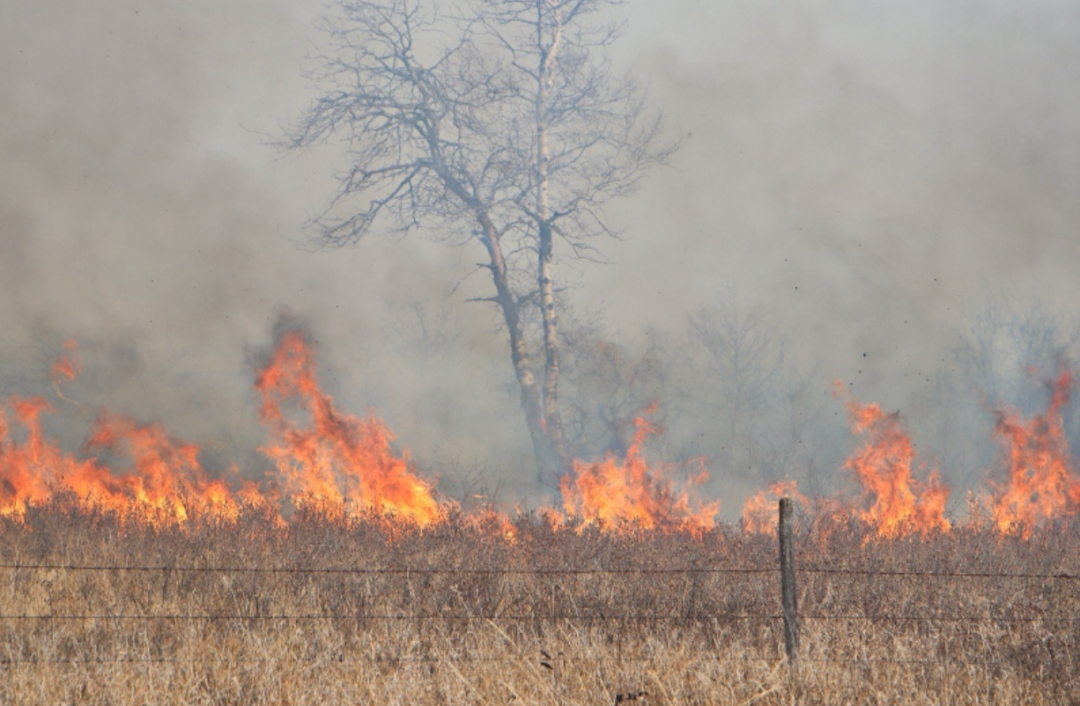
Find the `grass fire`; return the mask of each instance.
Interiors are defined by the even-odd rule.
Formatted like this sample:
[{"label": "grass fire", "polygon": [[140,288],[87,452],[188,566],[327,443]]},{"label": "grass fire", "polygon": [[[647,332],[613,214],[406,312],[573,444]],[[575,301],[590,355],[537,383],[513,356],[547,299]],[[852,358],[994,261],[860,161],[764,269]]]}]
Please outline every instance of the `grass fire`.
[{"label": "grass fire", "polygon": [[1080,5],[1052,0],[1019,3],[541,0],[195,0],[190,2],[8,2],[0,27],[0,669],[0,705],[209,706],[334,704],[540,706],[1000,705],[1080,704],[1080,315],[1080,238],[1080,100],[1076,99]]},{"label": "grass fire", "polygon": [[[172,437],[162,426],[101,411],[80,454],[67,451],[44,433],[41,419],[55,408],[43,395],[5,399],[0,420],[0,514],[19,519],[33,506],[47,506],[57,494],[68,495],[86,510],[115,514],[121,524],[184,525],[195,516],[235,523],[242,511],[271,512],[282,525],[298,509],[348,522],[365,520],[425,528],[460,512],[453,501],[438,494],[436,479],[423,479],[406,451],[394,447],[394,435],[377,416],[362,418],[340,411],[318,384],[314,351],[301,333],[292,330],[281,337],[270,359],[254,375],[268,440],[259,449],[274,466],[263,478],[249,478],[235,464],[221,477],[211,477],[200,464],[198,446]],[[805,498],[791,481],[778,483],[748,499],[742,515],[747,532],[772,532],[769,510],[780,495],[795,495],[805,507],[856,520],[884,539],[918,534],[948,533],[957,521],[977,523],[988,514],[997,533],[1028,535],[1039,527],[1080,513],[1080,477],[1062,429],[1062,414],[1074,383],[1067,371],[1058,377],[1048,409],[1026,421],[1009,409],[997,409],[993,436],[1001,444],[1005,482],[989,480],[972,515],[962,520],[946,518],[947,488],[934,468],[915,476],[915,450],[898,413],[885,414],[878,405],[843,399],[854,432],[864,440],[843,465],[859,490],[853,497]],[[651,530],[705,532],[718,522],[720,499],[703,500],[694,489],[709,477],[704,458],[677,488],[677,467],[647,460],[644,447],[649,436],[661,432],[643,409],[624,459],[609,454],[597,461],[575,461],[561,480],[562,506],[541,508],[542,515],[581,531],[593,524],[605,532]],[[74,342],[54,366],[54,389],[60,404],[70,403],[60,386],[81,368]],[[118,459],[110,466],[100,459],[105,455]]]},{"label": "grass fire", "polygon": [[[600,703],[634,692],[660,703],[739,700],[831,702],[841,694],[855,701],[916,676],[909,663],[947,665],[919,678],[919,689],[954,689],[959,703],[1076,695],[1075,631],[1058,628],[1076,610],[1078,476],[1061,424],[1074,380],[1066,371],[1053,380],[1050,404],[1028,420],[1007,407],[994,410],[1001,480],[988,480],[965,517],[946,516],[947,485],[920,461],[900,416],[837,392],[856,438],[843,468],[852,490],[829,496],[806,496],[792,480],[779,481],[746,500],[740,525],[720,521],[718,500],[699,495],[710,462],[699,458],[690,472],[647,458],[646,441],[663,432],[643,409],[626,455],[574,462],[562,480],[562,503],[512,513],[489,504],[466,509],[439,491],[437,478],[426,478],[381,419],[344,413],[319,384],[315,349],[302,331],[286,331],[253,373],[268,470],[258,477],[234,462],[223,475],[205,470],[197,445],[174,438],[161,426],[101,410],[80,450],[68,451],[46,434],[43,421],[59,407],[84,407],[64,390],[84,369],[73,341],[52,368],[51,396],[9,397],[0,420],[0,554],[5,599],[0,621],[0,664],[11,672],[3,693],[17,700],[57,700],[95,692],[111,703],[154,703],[158,687],[199,703],[303,702],[310,698],[381,702],[406,697],[421,704],[457,700]],[[775,566],[776,500],[796,499],[803,628],[801,664],[813,666],[795,682],[784,676]]]},{"label": "grass fire", "polygon": [[[376,416],[361,418],[341,411],[319,385],[313,348],[298,330],[281,335],[270,358],[255,373],[254,387],[262,401],[259,415],[268,437],[259,450],[273,465],[263,477],[253,478],[234,462],[227,473],[213,478],[200,464],[198,446],[172,437],[159,423],[144,423],[103,410],[98,415],[79,454],[65,450],[45,433],[41,420],[55,408],[43,395],[5,399],[0,420],[0,515],[16,520],[64,495],[87,512],[113,514],[121,525],[184,526],[196,519],[235,524],[244,512],[270,513],[283,528],[297,511],[347,523],[372,522],[424,530],[463,512],[453,500],[439,494],[436,479],[424,479],[406,450],[395,447],[393,432]],[[978,525],[988,517],[993,532],[1028,536],[1037,529],[1080,513],[1080,478],[1062,427],[1062,414],[1075,381],[1064,371],[1054,382],[1049,407],[1027,421],[1010,409],[998,408],[992,435],[1000,445],[1005,482],[989,479],[968,517],[950,519],[945,515],[949,490],[935,469],[922,469],[899,414],[843,397],[853,433],[863,440],[843,464],[858,492],[810,499],[798,492],[795,481],[780,482],[748,499],[742,512],[745,532],[774,532],[769,513],[780,495],[795,496],[806,510],[857,522],[880,539],[949,533],[958,522]],[[557,526],[621,533],[645,531],[705,533],[717,526],[720,500],[700,498],[696,488],[708,479],[707,459],[700,459],[679,487],[677,466],[646,459],[645,443],[661,429],[647,419],[655,407],[635,418],[633,438],[624,459],[611,454],[594,461],[575,460],[561,480],[562,504],[538,510]],[[54,367],[53,389],[59,404],[74,404],[61,389],[81,368],[76,345],[71,341]],[[479,514],[499,514],[488,505]]]}]

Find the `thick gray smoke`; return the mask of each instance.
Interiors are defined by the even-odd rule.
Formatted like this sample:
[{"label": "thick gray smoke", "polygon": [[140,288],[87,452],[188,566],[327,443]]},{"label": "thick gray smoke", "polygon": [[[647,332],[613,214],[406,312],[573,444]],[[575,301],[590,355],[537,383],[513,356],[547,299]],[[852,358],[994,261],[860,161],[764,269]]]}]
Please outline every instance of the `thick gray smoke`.
[{"label": "thick gray smoke", "polygon": [[[603,249],[610,263],[562,262],[576,321],[599,320],[602,328],[567,321],[585,350],[606,338],[651,369],[651,382],[611,403],[622,411],[659,400],[671,435],[659,448],[674,457],[708,454],[729,516],[759,479],[792,473],[828,487],[846,450],[842,407],[829,397],[829,380],[840,379],[860,398],[905,411],[917,436],[959,484],[989,458],[969,440],[987,433],[969,346],[992,323],[987,302],[1012,302],[998,318],[1000,355],[1014,364],[1046,364],[1013,354],[1024,337],[1015,324],[1038,298],[1057,338],[1044,348],[1050,356],[1074,343],[1071,303],[1080,299],[1080,198],[1080,6],[1065,1],[872,3],[843,0],[671,0],[628,5],[629,32],[617,47],[617,60],[645,78],[670,127],[691,136],[671,168],[653,173],[640,195],[611,211],[628,237]],[[304,248],[304,222],[330,195],[340,155],[334,148],[283,157],[265,143],[314,96],[301,74],[323,3],[222,0],[163,3],[42,0],[5,7],[0,42],[0,393],[48,392],[48,366],[67,338],[77,339],[86,372],[66,389],[58,431],[76,448],[89,418],[101,407],[166,424],[177,435],[244,463],[260,441],[249,353],[266,345],[282,308],[305,320],[318,339],[324,381],[344,409],[377,410],[427,467],[471,488],[503,484],[509,496],[533,493],[526,436],[496,313],[465,299],[490,294],[475,252],[415,239],[371,238],[351,249],[313,253]],[[732,311],[742,311],[771,345],[760,355],[768,390],[734,414],[723,361],[708,344],[708,317],[722,330]],[[610,384],[596,360],[572,385],[582,399]],[[709,388],[712,398],[687,401],[685,391]],[[619,446],[599,433],[592,451]],[[967,414],[947,435],[939,421]]]}]

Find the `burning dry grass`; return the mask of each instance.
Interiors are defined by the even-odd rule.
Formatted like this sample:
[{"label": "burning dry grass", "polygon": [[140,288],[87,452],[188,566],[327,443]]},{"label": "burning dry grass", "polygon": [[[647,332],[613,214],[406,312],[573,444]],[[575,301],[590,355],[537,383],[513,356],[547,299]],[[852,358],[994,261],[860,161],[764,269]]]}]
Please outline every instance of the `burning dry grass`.
[{"label": "burning dry grass", "polygon": [[[242,513],[234,524],[194,521],[185,529],[121,528],[112,517],[63,506],[63,498],[0,526],[0,613],[0,703],[194,704],[371,703],[384,704],[614,704],[619,694],[646,692],[645,704],[906,703],[1066,703],[1080,698],[1079,596],[1075,580],[1047,577],[1080,570],[1077,524],[1055,525],[1024,539],[970,528],[903,540],[868,539],[866,525],[804,518],[797,531],[802,651],[798,670],[789,670],[783,657],[774,539],[721,527],[703,533],[556,529],[544,519],[521,518],[513,544],[456,516],[428,529],[386,533],[385,525],[345,522],[303,512],[284,531],[269,514]],[[102,567],[96,570],[28,567]]]},{"label": "burning dry grass", "polygon": [[995,524],[1003,533],[1019,529],[1028,535],[1042,519],[1074,514],[1080,506],[1080,479],[1075,470],[1063,425],[1062,412],[1069,402],[1074,383],[1072,373],[1063,371],[1053,385],[1053,395],[1046,411],[1026,421],[1014,410],[1003,408],[996,409],[997,422],[993,434],[1002,444],[1009,474],[992,509]]},{"label": "burning dry grass", "polygon": [[[261,398],[260,417],[267,427],[267,442],[259,449],[272,465],[256,480],[242,474],[236,465],[214,477],[201,466],[199,446],[173,438],[162,426],[100,411],[79,455],[65,450],[43,430],[42,417],[54,409],[44,397],[0,399],[0,516],[17,519],[67,493],[82,513],[112,513],[131,525],[186,526],[193,515],[207,515],[226,525],[245,513],[273,513],[280,527],[296,509],[353,523],[373,523],[415,529],[440,525],[459,510],[413,464],[407,451],[394,448],[392,431],[375,415],[363,419],[340,410],[317,382],[315,351],[300,331],[284,331],[266,362],[255,371],[255,388]],[[624,458],[609,455],[592,462],[575,460],[560,481],[561,508],[544,508],[548,520],[559,525],[622,532],[637,529],[705,533],[713,529],[721,503],[700,498],[694,490],[707,479],[706,462],[681,485],[677,467],[645,458],[644,442],[660,430],[644,416],[635,420],[635,437]],[[862,489],[858,496],[814,501],[823,514],[857,519],[886,539],[950,531],[954,522],[944,515],[950,490],[934,469],[925,470],[899,415],[853,399],[837,388],[860,444],[843,467]],[[1046,411],[1026,420],[1011,410],[1000,409],[992,435],[1000,444],[1005,483],[990,482],[979,512],[990,513],[1000,534],[1027,533],[1044,524],[1080,514],[1080,478],[1064,430],[1062,413],[1069,400],[1074,378],[1066,369],[1052,384],[1052,396]],[[807,507],[811,501],[799,495],[792,480],[754,495],[743,510],[744,528],[751,533],[771,533],[776,495],[792,494]],[[69,342],[51,372],[56,399],[71,403],[60,387],[81,371],[74,342]],[[509,518],[489,509],[466,519],[466,525],[500,524],[502,537],[515,533]]]},{"label": "burning dry grass", "polygon": [[[642,449],[648,437],[660,433],[660,429],[642,416],[634,420],[635,431],[633,440],[623,460],[609,454],[600,461],[589,463],[574,460],[572,472],[562,477],[560,484],[567,519],[571,522],[578,520],[583,528],[594,524],[614,528],[629,525],[644,529],[677,528],[696,534],[713,528],[720,505],[719,501],[704,502],[693,496],[693,486],[707,480],[709,474],[703,470],[689,479],[687,487],[678,490],[673,482],[674,469],[660,464],[648,464]],[[647,412],[655,412],[655,406]]]},{"label": "burning dry grass", "polygon": [[[848,499],[804,498],[789,481],[750,500],[740,529],[714,524],[717,508],[674,482],[670,467],[646,462],[641,445],[654,428],[642,418],[628,456],[575,464],[562,483],[563,506],[514,520],[490,508],[465,514],[422,477],[381,421],[342,413],[317,384],[313,353],[300,334],[286,334],[256,378],[272,470],[256,483],[233,472],[214,479],[200,466],[198,448],[170,437],[162,427],[101,413],[80,456],[65,451],[43,433],[44,398],[9,398],[0,410],[0,703],[201,704],[355,703],[608,704],[642,699],[654,704],[909,703],[995,704],[1080,701],[1080,518],[1080,481],[1061,422],[1073,379],[1062,373],[1046,411],[1028,420],[1001,409],[996,433],[1006,481],[973,505],[970,518],[957,524],[943,516],[947,488],[921,467],[899,416],[849,399],[846,403],[859,444],[846,465],[862,492]],[[797,534],[802,652],[796,669],[783,658],[774,526],[777,495],[796,496],[802,516]],[[72,344],[52,371],[56,395],[80,367]]]}]

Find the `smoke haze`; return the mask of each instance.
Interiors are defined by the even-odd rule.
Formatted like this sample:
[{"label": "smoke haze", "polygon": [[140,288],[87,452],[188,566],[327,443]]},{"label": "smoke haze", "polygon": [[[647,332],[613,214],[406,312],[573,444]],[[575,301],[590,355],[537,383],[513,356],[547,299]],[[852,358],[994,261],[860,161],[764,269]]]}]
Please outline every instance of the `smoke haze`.
[{"label": "smoke haze", "polygon": [[[412,238],[372,237],[349,249],[314,252],[305,247],[304,223],[330,196],[341,154],[332,147],[284,156],[267,146],[315,95],[300,73],[313,44],[322,3],[222,0],[167,3],[42,1],[5,7],[0,43],[0,393],[47,390],[48,367],[65,339],[77,338],[86,373],[65,394],[83,406],[55,425],[77,447],[86,417],[101,406],[165,424],[173,433],[243,462],[260,442],[249,361],[266,346],[283,309],[306,322],[318,342],[324,381],[344,409],[377,409],[404,444],[437,472],[481,470],[519,495],[534,493],[528,440],[496,311],[464,300],[490,294],[475,251]],[[599,316],[606,336],[637,352],[659,339],[671,352],[687,336],[688,315],[707,307],[737,306],[771,323],[790,363],[814,381],[811,407],[829,418],[815,466],[838,475],[843,449],[843,408],[828,397],[828,380],[841,379],[860,398],[905,410],[920,441],[947,457],[939,431],[942,374],[958,373],[955,347],[993,301],[1039,302],[1072,330],[1072,303],[1080,299],[1080,197],[1080,5],[1049,0],[1025,3],[934,0],[913,5],[829,0],[674,0],[628,5],[629,33],[616,47],[617,60],[644,78],[670,129],[690,135],[671,167],[651,173],[640,195],[614,206],[610,214],[627,236],[602,248],[609,263],[561,262],[574,312]],[[731,512],[747,486],[800,465],[757,458],[751,476],[717,462],[715,491]],[[707,418],[677,428],[672,410],[672,456],[724,451],[691,440],[711,433]],[[952,475],[987,461],[959,444]],[[982,410],[971,404],[969,431],[975,433]],[[683,406],[683,418],[706,414],[705,407]]]}]

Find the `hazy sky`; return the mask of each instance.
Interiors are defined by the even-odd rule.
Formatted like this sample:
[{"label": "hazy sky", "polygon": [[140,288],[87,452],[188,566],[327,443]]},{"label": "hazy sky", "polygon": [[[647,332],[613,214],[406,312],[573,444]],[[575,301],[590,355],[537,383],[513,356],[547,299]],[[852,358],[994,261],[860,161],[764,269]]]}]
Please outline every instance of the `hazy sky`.
[{"label": "hazy sky", "polygon": [[[655,171],[639,196],[611,210],[627,237],[603,249],[610,265],[577,264],[564,272],[580,307],[603,311],[617,334],[633,340],[649,328],[681,327],[687,313],[731,292],[776,318],[800,362],[855,384],[859,395],[897,407],[917,397],[920,376],[940,363],[943,347],[993,292],[1040,298],[1067,313],[1080,296],[1080,5],[1069,1],[941,0],[895,3],[860,0],[637,0],[626,7],[629,27],[616,56],[646,80],[671,129],[690,136],[670,168]],[[282,156],[265,143],[315,95],[300,75],[306,53],[322,39],[313,28],[323,3],[210,0],[177,2],[39,0],[7,3],[0,15],[0,373],[26,375],[59,340],[78,338],[87,362],[86,398],[149,418],[163,418],[183,436],[219,438],[224,419],[254,416],[249,353],[267,344],[277,312],[284,306],[309,321],[321,344],[329,378],[356,412],[380,405],[407,445],[432,444],[408,419],[429,381],[371,342],[409,333],[401,318],[411,298],[429,300],[450,292],[481,256],[474,250],[374,237],[351,249],[313,254],[302,248],[304,220],[331,194],[335,150]],[[452,370],[463,399],[444,389],[444,404],[516,434],[507,357],[493,312],[462,304],[458,313],[475,360]],[[447,453],[480,458],[491,450],[451,411],[436,437]],[[489,295],[484,277],[472,273],[451,298]],[[494,389],[500,401],[480,404],[469,391]]]}]

